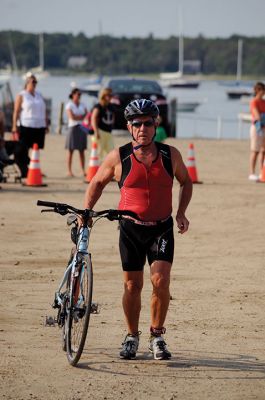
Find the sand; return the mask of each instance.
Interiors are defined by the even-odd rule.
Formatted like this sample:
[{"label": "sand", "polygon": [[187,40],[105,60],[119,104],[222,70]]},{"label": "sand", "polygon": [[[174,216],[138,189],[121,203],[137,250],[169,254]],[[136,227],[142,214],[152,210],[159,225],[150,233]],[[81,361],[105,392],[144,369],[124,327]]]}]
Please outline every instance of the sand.
[{"label": "sand", "polygon": [[[43,180],[49,186],[38,188],[23,187],[15,183],[1,184],[0,199],[0,235],[1,252],[0,271],[1,293],[1,398],[6,399],[44,399],[48,400],[109,399],[180,399],[184,400],[229,399],[265,399],[264,311],[265,291],[264,225],[265,221],[265,185],[247,181],[249,146],[247,141],[194,140],[197,170],[203,185],[194,185],[194,195],[186,216],[190,219],[190,231],[182,236],[176,233],[175,254],[171,285],[172,298],[168,312],[166,341],[174,357],[169,361],[154,361],[148,351],[149,305],[151,290],[148,269],[146,265],[140,328],[142,332],[138,358],[130,362],[118,359],[119,348],[126,331],[121,304],[123,285],[117,244],[118,238],[117,224],[103,220],[97,223],[92,232],[91,241],[94,269],[94,298],[101,306],[101,314],[92,316],[84,352],[77,368],[70,367],[62,350],[59,327],[45,327],[44,322],[46,316],[55,315],[51,305],[57,285],[63,273],[71,248],[70,237],[65,218],[54,214],[42,214],[36,204],[38,199],[63,202],[82,208],[86,185],[81,177],[76,153],[74,171],[78,176],[73,179],[66,178],[64,137],[48,135],[45,150],[40,153],[41,170],[48,177]],[[95,208],[115,208],[119,197],[117,183],[111,182]],[[189,141],[170,139],[169,143],[179,147],[186,162]],[[128,137],[115,137],[116,144],[124,144]],[[176,211],[178,187],[176,182],[174,193]]]}]

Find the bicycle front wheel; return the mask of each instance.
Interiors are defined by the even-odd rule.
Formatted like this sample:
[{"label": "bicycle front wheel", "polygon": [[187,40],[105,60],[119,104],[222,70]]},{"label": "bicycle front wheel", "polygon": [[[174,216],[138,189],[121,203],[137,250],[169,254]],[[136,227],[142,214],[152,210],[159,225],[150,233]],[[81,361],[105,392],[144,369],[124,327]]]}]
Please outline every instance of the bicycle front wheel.
[{"label": "bicycle front wheel", "polygon": [[67,356],[69,363],[73,366],[75,366],[79,360],[83,351],[87,334],[89,324],[91,308],[93,285],[93,275],[91,259],[90,256],[82,260],[77,267],[73,280],[70,303],[70,307],[67,321],[66,338]]}]

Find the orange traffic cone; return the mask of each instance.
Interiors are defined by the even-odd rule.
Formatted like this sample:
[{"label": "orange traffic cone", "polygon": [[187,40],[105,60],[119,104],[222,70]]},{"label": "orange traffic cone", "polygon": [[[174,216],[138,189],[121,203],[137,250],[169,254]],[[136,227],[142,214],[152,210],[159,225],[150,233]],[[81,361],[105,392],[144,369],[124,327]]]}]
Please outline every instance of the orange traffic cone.
[{"label": "orange traffic cone", "polygon": [[188,156],[187,167],[189,175],[193,183],[201,184],[202,182],[198,180],[198,176],[196,167],[195,160],[194,146],[191,142],[189,146]]},{"label": "orange traffic cone", "polygon": [[97,141],[94,139],[92,139],[92,145],[91,152],[88,169],[87,170],[85,182],[89,183],[92,179],[96,173],[98,169],[100,164],[98,155],[97,146]]},{"label": "orange traffic cone", "polygon": [[263,167],[261,172],[260,177],[258,182],[260,182],[265,183],[265,161],[264,159]]},{"label": "orange traffic cone", "polygon": [[34,143],[33,147],[30,164],[28,170],[27,178],[26,181],[25,185],[28,186],[48,186],[44,184],[42,182],[42,176],[40,168],[39,153],[38,144]]}]

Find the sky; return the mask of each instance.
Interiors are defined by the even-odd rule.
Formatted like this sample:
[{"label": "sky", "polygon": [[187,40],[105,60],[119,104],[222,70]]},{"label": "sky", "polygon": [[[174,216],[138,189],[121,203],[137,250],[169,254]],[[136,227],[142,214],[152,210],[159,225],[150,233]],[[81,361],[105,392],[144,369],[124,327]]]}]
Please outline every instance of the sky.
[{"label": "sky", "polygon": [[265,0],[0,0],[0,30],[17,30],[34,33],[42,32],[51,33],[57,32],[78,34],[82,32],[88,37],[102,34],[106,34],[116,37],[146,37],[151,34],[156,38],[167,38],[171,36],[178,36],[180,32],[186,37],[196,37],[200,34],[207,38],[221,37],[226,38],[234,34],[246,36],[265,36]]}]

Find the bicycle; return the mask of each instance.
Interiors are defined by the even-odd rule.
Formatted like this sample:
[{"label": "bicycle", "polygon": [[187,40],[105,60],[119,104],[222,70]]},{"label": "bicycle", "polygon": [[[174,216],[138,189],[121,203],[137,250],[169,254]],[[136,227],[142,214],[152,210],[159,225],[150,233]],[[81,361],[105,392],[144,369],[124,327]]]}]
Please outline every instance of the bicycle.
[{"label": "bicycle", "polygon": [[[136,217],[132,211],[107,209],[98,212],[88,209],[77,209],[72,206],[67,204],[38,200],[36,205],[49,208],[41,210],[41,212],[54,212],[64,216],[70,214],[66,222],[69,226],[74,225],[71,229],[71,239],[75,245],[74,249],[71,253],[69,261],[58,289],[55,293],[53,308],[58,309],[57,319],[54,320],[62,330],[62,349],[66,352],[68,361],[72,366],[76,366],[83,352],[90,320],[90,314],[99,312],[97,304],[92,302],[93,282],[92,254],[88,252],[90,233],[92,228],[99,218],[106,218],[111,221],[120,220],[125,216]],[[78,220],[81,216],[82,222],[79,227]],[[98,218],[93,223],[93,218]]]}]

